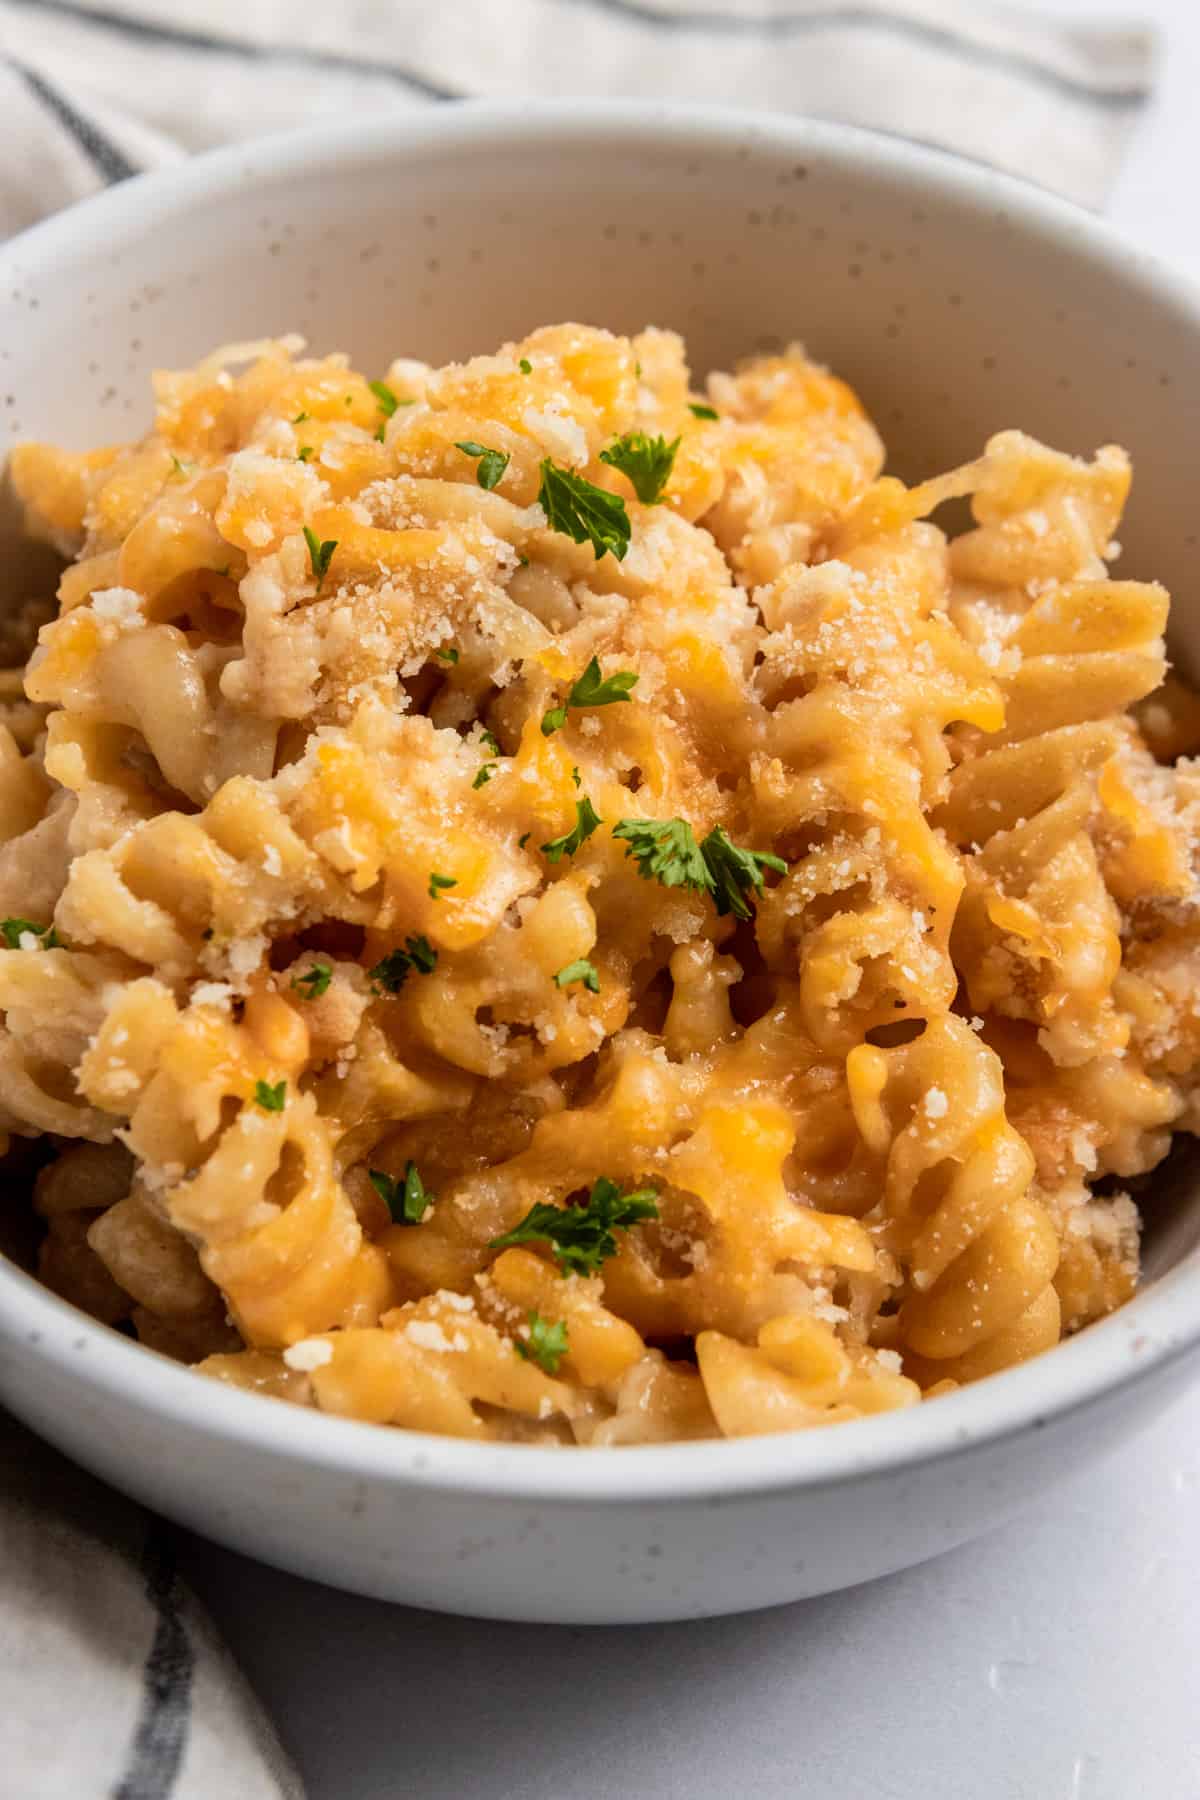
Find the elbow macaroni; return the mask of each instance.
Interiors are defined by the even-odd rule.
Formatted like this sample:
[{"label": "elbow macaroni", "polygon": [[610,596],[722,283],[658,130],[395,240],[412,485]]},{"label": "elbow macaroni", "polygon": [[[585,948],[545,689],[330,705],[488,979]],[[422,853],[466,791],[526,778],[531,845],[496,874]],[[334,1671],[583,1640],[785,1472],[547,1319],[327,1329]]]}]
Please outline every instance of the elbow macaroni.
[{"label": "elbow macaroni", "polygon": [[[1109,1181],[1144,1174],[1196,1120],[1199,776],[1181,752],[1200,740],[1198,704],[1164,672],[1162,589],[1107,575],[1130,470],[1113,447],[1086,464],[1004,431],[973,464],[911,490],[880,474],[883,447],[851,390],[793,350],[714,377],[697,412],[679,339],[561,326],[462,365],[394,364],[381,391],[336,356],[306,361],[295,339],[229,347],[190,371],[159,376],[155,430],[141,443],[78,454],[27,444],[11,468],[32,525],[72,557],[30,662],[0,687],[0,903],[10,916],[0,963],[0,1128],[55,1146],[35,1184],[44,1280],[94,1315],[223,1381],[355,1418],[473,1438],[608,1445],[795,1429],[903,1407],[1036,1354],[1127,1298],[1137,1278],[1137,1210]],[[781,859],[746,919],[720,914],[705,891],[644,879],[611,828],[626,818],[680,819]],[[616,1252],[590,1272],[562,1272],[546,1240],[497,1249],[534,1205],[571,1206],[600,1181],[655,1191],[657,1215],[615,1231]],[[620,560],[555,528],[537,500],[547,457],[624,501],[632,539]],[[679,440],[661,504],[644,504],[600,450],[631,430]],[[560,730],[541,727],[592,658],[638,677],[626,703],[569,707]],[[403,1223],[385,1199],[415,1167],[433,1202]],[[966,495],[976,524],[949,541],[929,515]],[[572,832],[582,795],[602,822],[557,858],[540,847]],[[561,1326],[554,1355],[531,1354],[531,1321]],[[509,459],[488,489],[468,445]]]}]

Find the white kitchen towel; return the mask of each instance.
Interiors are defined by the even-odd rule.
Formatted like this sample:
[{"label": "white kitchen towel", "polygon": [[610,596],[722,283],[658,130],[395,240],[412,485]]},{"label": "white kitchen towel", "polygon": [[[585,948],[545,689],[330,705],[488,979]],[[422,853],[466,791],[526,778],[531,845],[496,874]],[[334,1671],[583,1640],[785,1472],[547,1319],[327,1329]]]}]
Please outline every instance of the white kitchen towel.
[{"label": "white kitchen towel", "polygon": [[1090,206],[1102,205],[1152,80],[1153,35],[1135,26],[1068,22],[975,0],[606,0],[347,0],[325,7],[298,7],[293,0],[0,0],[1,140],[0,235],[124,175],[203,148],[320,118],[348,117],[466,96],[622,96],[732,103],[850,121],[929,142],[1026,176]]},{"label": "white kitchen towel", "polygon": [[[467,96],[618,95],[733,103],[870,124],[988,161],[1094,206],[1102,205],[1152,78],[1151,34],[1132,27],[1066,24],[971,0],[877,0],[876,4],[807,0],[351,0],[303,9],[292,0],[0,0],[0,238],[110,183],[205,147],[320,118],[348,117]],[[25,1800],[290,1800],[302,1791],[273,1735],[198,1605],[175,1574],[170,1532],[69,1466],[0,1417],[0,1792]]]}]

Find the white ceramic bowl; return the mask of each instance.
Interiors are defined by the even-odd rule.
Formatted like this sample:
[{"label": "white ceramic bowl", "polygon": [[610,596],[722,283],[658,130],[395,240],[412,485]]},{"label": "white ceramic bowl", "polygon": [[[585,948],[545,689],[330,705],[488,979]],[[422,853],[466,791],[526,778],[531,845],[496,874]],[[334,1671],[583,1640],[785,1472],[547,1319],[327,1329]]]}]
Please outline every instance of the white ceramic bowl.
[{"label": "white ceramic bowl", "polygon": [[[930,473],[974,453],[992,430],[1017,424],[1066,449],[1087,450],[1115,437],[1133,451],[1137,477],[1122,566],[1175,587],[1181,638],[1200,639],[1188,578],[1196,561],[1195,469],[1200,465],[1200,304],[1087,215],[982,169],[850,130],[736,113],[621,105],[521,106],[442,109],[241,147],[125,186],[45,225],[0,251],[0,437],[47,436],[80,446],[138,430],[148,420],[147,375],[158,364],[188,364],[219,341],[298,328],[321,350],[344,346],[367,368],[406,352],[439,361],[493,345],[538,323],[572,317],[629,330],[652,321],[684,330],[697,368],[798,336],[859,387],[906,473]],[[91,1469],[170,1516],[263,1559],[345,1587],[441,1609],[516,1619],[610,1622],[676,1618],[755,1608],[860,1581],[920,1560],[981,1532],[1154,1416],[1191,1373],[1200,1339],[1200,1193],[1184,1174],[1149,1247],[1150,1284],[1129,1307],[1037,1361],[917,1410],[807,1434],[640,1449],[569,1451],[466,1444],[323,1417],[211,1384],[89,1322],[0,1258],[0,1397],[35,1428]]]}]

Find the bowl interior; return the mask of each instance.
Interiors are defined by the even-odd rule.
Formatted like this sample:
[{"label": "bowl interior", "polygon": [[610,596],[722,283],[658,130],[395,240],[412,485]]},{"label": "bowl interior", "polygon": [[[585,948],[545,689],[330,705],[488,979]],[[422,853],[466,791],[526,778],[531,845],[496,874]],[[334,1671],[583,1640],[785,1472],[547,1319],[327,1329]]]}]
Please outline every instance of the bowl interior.
[{"label": "bowl interior", "polygon": [[[973,456],[992,432],[1015,425],[1075,453],[1117,440],[1133,453],[1136,476],[1120,571],[1160,578],[1173,590],[1175,655],[1200,669],[1200,608],[1190,585],[1198,534],[1193,472],[1200,463],[1200,314],[1188,294],[1081,214],[1009,179],[860,132],[718,112],[648,114],[618,106],[527,109],[521,119],[485,105],[237,148],[53,222],[0,253],[0,453],[20,437],[45,436],[81,447],[138,433],[150,420],[149,376],[156,367],[189,364],[220,342],[300,330],[316,350],[344,347],[371,374],[402,353],[439,361],[487,349],[538,324],[571,317],[628,331],[652,322],[684,333],[696,372],[797,339],[856,385],[889,443],[894,470],[913,479]],[[1195,1156],[1181,1149],[1147,1196],[1150,1272],[1160,1273],[1200,1243]],[[0,521],[12,581],[14,524],[10,508]]]}]

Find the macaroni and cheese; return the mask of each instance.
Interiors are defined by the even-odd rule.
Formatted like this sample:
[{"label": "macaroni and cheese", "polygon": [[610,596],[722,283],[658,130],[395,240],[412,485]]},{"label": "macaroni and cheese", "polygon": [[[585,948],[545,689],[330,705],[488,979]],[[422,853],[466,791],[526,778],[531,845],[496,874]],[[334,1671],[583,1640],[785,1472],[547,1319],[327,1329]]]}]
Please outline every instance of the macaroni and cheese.
[{"label": "macaroni and cheese", "polygon": [[[35,1175],[43,1280],[92,1314],[216,1379],[338,1414],[463,1437],[602,1446],[789,1430],[906,1406],[1039,1353],[1126,1300],[1137,1282],[1139,1214],[1121,1183],[1150,1170],[1197,1117],[1197,843],[1200,707],[1164,670],[1165,592],[1108,574],[1130,469],[1117,447],[1081,462],[1005,430],[970,464],[911,489],[881,473],[884,446],[853,392],[794,348],[692,386],[679,337],[564,325],[442,370],[400,359],[374,381],[290,338],[226,347],[190,371],[160,374],[150,436],[81,454],[27,443],[10,468],[33,528],[70,558],[28,664],[0,688],[0,1124]],[[975,524],[949,539],[930,515],[965,497]]]}]

